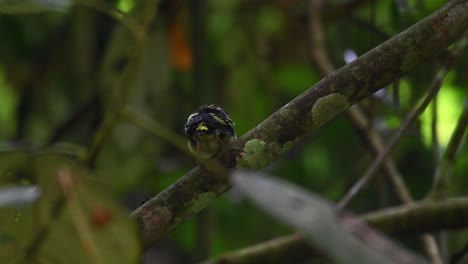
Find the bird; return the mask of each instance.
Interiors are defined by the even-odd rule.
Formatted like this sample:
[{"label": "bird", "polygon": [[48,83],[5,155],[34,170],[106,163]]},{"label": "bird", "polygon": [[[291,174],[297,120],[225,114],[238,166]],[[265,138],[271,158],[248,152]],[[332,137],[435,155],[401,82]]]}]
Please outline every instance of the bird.
[{"label": "bird", "polygon": [[184,131],[188,139],[187,145],[190,152],[200,159],[208,159],[215,155],[223,145],[230,143],[236,139],[236,134],[234,128],[234,123],[229,116],[227,112],[218,106],[212,104],[210,105],[202,105],[188,116]]}]

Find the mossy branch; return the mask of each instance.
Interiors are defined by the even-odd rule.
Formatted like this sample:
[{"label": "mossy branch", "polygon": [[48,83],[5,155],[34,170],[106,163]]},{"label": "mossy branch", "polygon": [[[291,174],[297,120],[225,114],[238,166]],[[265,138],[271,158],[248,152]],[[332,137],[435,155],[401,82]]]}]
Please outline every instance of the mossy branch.
[{"label": "mossy branch", "polygon": [[[468,26],[468,2],[464,0],[452,0],[428,17],[365,54],[353,62],[335,71],[277,111],[253,129],[225,148],[214,159],[227,170],[238,167],[253,169],[258,169],[268,164],[294,145],[306,134],[315,130],[353,104],[369,96],[443,51],[463,34]],[[138,208],[131,214],[140,224],[144,246],[149,247],[188,218],[202,209],[229,188],[227,179],[197,166],[171,186]]]}]

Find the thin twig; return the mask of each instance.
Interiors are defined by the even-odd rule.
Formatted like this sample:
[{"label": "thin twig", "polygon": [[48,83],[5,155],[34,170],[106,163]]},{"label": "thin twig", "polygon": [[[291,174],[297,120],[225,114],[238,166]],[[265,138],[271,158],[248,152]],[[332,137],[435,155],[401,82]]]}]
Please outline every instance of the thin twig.
[{"label": "thin twig", "polygon": [[96,110],[98,103],[98,99],[97,95],[94,95],[81,104],[77,106],[75,110],[64,120],[55,128],[46,141],[46,144],[52,144],[62,139],[69,132],[78,127],[82,125],[83,120],[91,113],[92,113]]},{"label": "thin twig", "polygon": [[463,111],[458,121],[455,129],[450,140],[441,162],[437,169],[434,181],[433,187],[429,196],[430,199],[439,199],[444,196],[447,186],[448,178],[450,174],[450,170],[453,166],[458,150],[462,144],[468,123],[468,102],[465,101]]},{"label": "thin twig", "polygon": [[73,178],[69,169],[67,168],[63,168],[58,171],[57,178],[59,184],[66,198],[70,210],[71,218],[75,227],[78,237],[84,250],[89,256],[91,260],[95,263],[104,263],[101,255],[98,248],[95,240],[92,235],[92,233],[87,224],[87,220],[85,214],[79,204],[79,201],[76,192],[76,183],[73,182]]},{"label": "thin twig", "polygon": [[[378,133],[371,127],[369,127],[367,119],[361,111],[354,106],[347,111],[352,112],[347,116],[353,121],[353,125],[356,126],[363,135],[372,152],[377,156],[385,150],[385,147],[382,139]],[[411,203],[413,199],[395,163],[391,157],[387,157],[383,162],[384,172],[388,175],[396,193],[400,200],[404,203]]]},{"label": "thin twig", "polygon": [[323,31],[321,16],[323,1],[321,0],[309,0],[309,23],[308,27],[309,31],[310,45],[311,60],[317,68],[321,74],[325,76],[329,74],[334,71],[334,68],[329,60],[327,56],[325,41],[325,37]]},{"label": "thin twig", "polygon": [[131,108],[126,106],[122,113],[122,118],[123,118],[137,126],[161,138],[176,147],[187,155],[190,156],[196,160],[198,164],[200,164],[209,171],[215,174],[220,176],[227,175],[227,170],[222,166],[216,160],[210,159],[201,159],[197,156],[190,152],[187,147],[185,138],[179,135],[167,127],[152,119],[143,114],[139,113]]},{"label": "thin twig", "polygon": [[122,118],[128,122],[132,123],[140,128],[149,132],[176,147],[187,155],[191,155],[191,154],[186,145],[186,139],[173,131],[166,126],[147,116],[143,114],[138,112],[130,107],[126,107],[122,113]]},{"label": "thin twig", "polygon": [[121,81],[121,85],[118,90],[116,96],[101,125],[98,129],[93,140],[86,162],[89,164],[93,164],[99,151],[105,140],[112,131],[118,120],[122,111],[126,105],[130,97],[134,82],[137,76],[139,68],[138,66],[143,56],[145,49],[147,35],[146,33],[150,24],[154,17],[156,10],[156,6],[157,0],[150,0],[152,1],[147,1],[142,16],[141,34],[138,34],[140,38],[136,38],[134,46],[129,58],[128,63]]},{"label": "thin twig", "polygon": [[[436,173],[438,164],[440,163],[440,152],[439,137],[437,128],[438,124],[438,112],[437,114],[438,106],[438,95],[433,98],[431,110],[432,111],[431,120],[431,135],[433,160],[433,164],[434,178]],[[440,255],[444,259],[444,263],[446,263],[447,257],[448,248],[447,241],[447,237],[445,232],[439,232],[441,233],[434,235],[436,236],[431,236],[434,242],[439,242]],[[437,71],[439,68],[437,66]]]},{"label": "thin twig", "polygon": [[108,2],[100,0],[75,0],[77,4],[92,8],[99,11],[104,13],[118,21],[128,29],[130,33],[132,33],[137,40],[142,36],[139,35],[143,32],[136,20],[132,17],[127,15],[113,5]]},{"label": "thin twig", "polygon": [[[425,233],[448,229],[459,228],[463,226],[467,226],[468,214],[468,198],[459,198],[433,202],[421,201],[406,205],[381,210],[358,216],[363,222],[380,231],[390,235],[396,235],[400,234],[404,235]],[[320,256],[319,252],[310,247],[304,239],[298,233],[276,238],[228,253],[216,258],[203,262],[204,264],[239,263],[247,264],[254,263],[304,263],[312,258]]]},{"label": "thin twig", "polygon": [[447,74],[447,69],[445,68],[438,73],[431,86],[427,94],[423,100],[419,103],[417,107],[412,110],[400,128],[393,136],[390,140],[384,152],[380,153],[375,160],[367,170],[363,176],[352,187],[345,195],[340,201],[337,206],[339,210],[343,210],[346,206],[354,197],[369,181],[375,173],[384,160],[390,153],[400,140],[403,135],[419,115],[424,111],[431,101],[433,97],[437,94],[441,86],[443,77]]},{"label": "thin twig", "polygon": [[[431,112],[432,110],[431,123],[431,136],[432,140],[433,160],[433,164],[439,164],[440,160],[440,148],[438,134],[437,128],[438,124],[438,115],[437,111],[438,107],[438,98],[437,96],[433,98],[432,105]],[[434,168],[434,171],[436,171],[436,168]]]},{"label": "thin twig", "polygon": [[[453,165],[458,150],[462,142],[468,121],[468,101],[465,100],[464,104],[464,108],[459,120],[450,140],[446,150],[437,168],[435,173],[433,186],[428,196],[429,199],[438,199],[442,198],[446,190],[449,173],[450,169]],[[447,65],[453,66],[455,64],[467,45],[468,45],[468,29],[464,34],[460,41],[458,41],[451,51],[451,57],[447,63]]]}]

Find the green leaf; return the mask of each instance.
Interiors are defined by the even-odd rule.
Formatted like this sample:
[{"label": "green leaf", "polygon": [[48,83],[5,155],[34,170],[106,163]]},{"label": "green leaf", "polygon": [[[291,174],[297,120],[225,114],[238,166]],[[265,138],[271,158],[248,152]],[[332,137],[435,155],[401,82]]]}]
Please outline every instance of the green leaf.
[{"label": "green leaf", "polygon": [[89,171],[77,161],[61,154],[33,149],[24,148],[17,150],[0,150],[0,182],[15,186],[19,185],[18,180],[22,177],[29,177],[42,191],[39,199],[29,207],[20,207],[14,208],[8,207],[0,208],[0,259],[14,262],[32,263],[137,263],[141,253],[141,247],[135,225],[128,217],[128,212],[120,206],[97,180],[90,178]]}]

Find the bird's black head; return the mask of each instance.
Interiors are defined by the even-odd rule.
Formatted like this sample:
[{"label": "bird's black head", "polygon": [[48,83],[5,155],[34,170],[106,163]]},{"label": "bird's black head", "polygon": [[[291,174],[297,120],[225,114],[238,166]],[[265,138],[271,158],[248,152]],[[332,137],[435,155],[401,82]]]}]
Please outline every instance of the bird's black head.
[{"label": "bird's black head", "polygon": [[219,107],[214,105],[205,105],[200,107],[189,116],[185,125],[185,133],[192,141],[195,136],[207,135],[220,134],[230,136],[235,136],[234,127],[233,129],[234,124],[226,111]]}]

